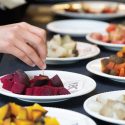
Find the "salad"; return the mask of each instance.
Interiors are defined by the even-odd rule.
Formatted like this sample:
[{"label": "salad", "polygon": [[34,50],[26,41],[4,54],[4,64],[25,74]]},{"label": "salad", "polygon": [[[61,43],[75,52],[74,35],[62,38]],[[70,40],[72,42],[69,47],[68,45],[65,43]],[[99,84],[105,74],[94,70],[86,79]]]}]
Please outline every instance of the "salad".
[{"label": "salad", "polygon": [[96,33],[98,32],[92,33],[91,33],[90,37],[101,42],[107,43],[118,44],[125,44],[125,26],[120,24],[110,24],[107,28],[106,30],[106,34]]}]

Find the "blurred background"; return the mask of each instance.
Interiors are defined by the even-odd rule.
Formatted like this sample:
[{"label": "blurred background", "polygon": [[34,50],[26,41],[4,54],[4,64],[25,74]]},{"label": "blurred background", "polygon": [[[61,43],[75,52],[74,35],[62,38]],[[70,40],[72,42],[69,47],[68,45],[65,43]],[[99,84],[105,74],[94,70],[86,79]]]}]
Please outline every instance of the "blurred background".
[{"label": "blurred background", "polygon": [[[28,21],[26,22],[31,23],[35,25],[40,26],[42,24],[46,24],[50,22],[54,16],[52,16],[52,11],[51,13],[50,5],[53,4],[61,2],[79,1],[77,0],[26,0],[27,2],[26,4],[19,6],[13,9],[7,9],[9,8],[3,9],[5,10],[0,9],[0,25],[8,24],[22,21]],[[114,0],[115,1],[121,2],[125,2],[124,0]],[[112,0],[110,0],[112,1],[114,1]],[[61,18],[60,16],[59,18]]]},{"label": "blurred background", "polygon": [[[34,15],[38,16],[38,14],[42,14],[40,13],[45,12],[46,15],[47,13],[45,11],[50,11],[50,7],[49,10],[48,9],[46,5],[53,4],[59,2],[57,3],[61,2],[65,2],[70,1],[70,0],[26,0],[27,3],[23,5],[17,7],[13,9],[4,8],[6,9],[2,10],[4,9],[0,9],[0,25],[8,24],[22,21],[22,20],[26,21],[25,20],[27,21],[26,17],[27,18],[32,16],[36,16]],[[43,20],[46,20],[46,16]],[[28,10],[28,14],[27,12]],[[71,0],[72,1],[74,0]]]}]

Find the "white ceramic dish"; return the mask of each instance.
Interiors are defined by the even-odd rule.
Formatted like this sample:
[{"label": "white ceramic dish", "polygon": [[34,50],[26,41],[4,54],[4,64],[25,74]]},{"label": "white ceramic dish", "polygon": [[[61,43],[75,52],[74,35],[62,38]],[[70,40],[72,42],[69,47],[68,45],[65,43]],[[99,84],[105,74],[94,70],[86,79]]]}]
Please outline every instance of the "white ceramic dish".
[{"label": "white ceramic dish", "polygon": [[[96,59],[88,63],[86,67],[88,71],[94,74],[104,77],[108,78],[115,81],[125,83],[125,77],[115,76],[104,73],[101,71],[101,60],[104,58],[98,58],[100,59]],[[109,57],[104,57],[107,58]]]},{"label": "white ceramic dish", "polygon": [[96,123],[91,119],[89,117],[79,113],[73,111],[65,110],[67,109],[55,108],[46,107],[44,108],[48,110],[48,113],[47,114],[52,117],[56,117],[57,119],[60,123],[60,125],[96,125]]},{"label": "white ceramic dish", "polygon": [[[49,70],[45,70],[44,73],[44,75],[46,75],[51,78],[52,77],[57,74],[58,74],[58,75],[61,79],[63,82],[64,86],[68,89],[69,89],[69,90],[71,94],[65,95],[49,96],[31,96],[15,94],[2,88],[2,84],[0,81],[0,94],[4,94],[3,95],[19,99],[25,101],[29,102],[44,103],[49,103],[62,101],[75,97],[83,95],[88,93],[94,90],[96,86],[96,84],[94,80],[87,76],[75,73],[63,71]],[[35,75],[43,74],[43,71],[39,70],[35,70],[37,71],[27,71],[25,72],[29,75],[28,76],[32,78]],[[76,87],[77,85],[77,89]]]},{"label": "white ceramic dish", "polygon": [[[97,40],[96,40],[92,38],[91,37],[91,33],[87,35],[86,34],[86,39],[90,42],[94,44],[99,45],[105,47],[105,48],[110,50],[117,51],[121,50],[121,48],[125,46],[125,44],[117,44],[107,43]],[[102,32],[102,34],[107,34],[104,32]]]},{"label": "white ceramic dish", "polygon": [[76,12],[68,12],[64,10],[66,7],[73,3],[76,7],[76,8],[80,8],[81,4],[81,2],[68,2],[61,4],[57,4],[52,6],[52,11],[57,14],[64,16],[66,16],[74,18],[81,18],[96,19],[105,20],[114,18],[123,17],[125,16],[125,4],[123,3],[118,2],[104,1],[84,1],[85,5],[86,3],[88,4],[92,6],[92,7],[97,9],[97,8],[107,5],[118,6],[118,12],[114,13],[107,14],[101,13],[94,14],[92,13]]},{"label": "white ceramic dish", "polygon": [[87,99],[84,103],[84,108],[87,113],[92,116],[98,119],[111,123],[113,123],[121,125],[125,125],[125,120],[120,120],[112,118],[106,117],[101,115],[97,112],[94,111],[97,109],[93,109],[96,107],[94,107],[97,97],[99,97],[103,99],[111,99],[116,100],[119,96],[124,94],[125,96],[125,90],[121,90],[117,91],[113,91],[99,94],[93,96]]},{"label": "white ceramic dish", "polygon": [[94,32],[101,32],[105,31],[105,30],[109,24],[105,22],[92,20],[88,20],[76,19],[71,20],[73,19],[69,20],[64,20],[56,21],[52,22],[47,25],[47,29],[50,31],[61,34],[67,34],[71,36],[75,36],[79,37],[79,36],[83,37],[86,34]]},{"label": "white ceramic dish", "polygon": [[81,42],[77,42],[77,48],[79,55],[76,57],[62,58],[53,58],[47,57],[46,63],[49,64],[57,64],[55,65],[60,64],[68,64],[78,62],[76,61],[87,59],[95,56],[99,54],[100,53],[100,49],[96,46],[91,44]]}]

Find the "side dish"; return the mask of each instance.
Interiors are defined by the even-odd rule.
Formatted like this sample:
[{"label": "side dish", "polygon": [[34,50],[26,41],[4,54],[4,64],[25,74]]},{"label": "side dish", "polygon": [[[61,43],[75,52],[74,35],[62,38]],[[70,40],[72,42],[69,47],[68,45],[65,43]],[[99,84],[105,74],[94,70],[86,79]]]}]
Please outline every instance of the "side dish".
[{"label": "side dish", "polygon": [[17,104],[13,103],[9,103],[1,107],[0,108],[0,125],[59,125],[59,124],[58,120],[54,117],[51,117],[46,115],[48,111],[38,104],[35,104],[31,106],[25,107],[23,107]]},{"label": "side dish", "polygon": [[94,3],[94,5],[92,4],[87,3],[83,2],[82,2],[78,4],[76,3],[71,3],[66,6],[64,10],[68,12],[79,12],[80,13],[81,12],[94,14],[98,14],[103,13],[104,14],[117,13],[118,9],[118,5],[114,5],[108,4],[110,5],[103,5],[105,4],[101,5],[103,4],[100,5],[99,3],[98,7],[96,4],[96,7]]},{"label": "side dish", "polygon": [[111,55],[109,58],[105,58],[101,60],[101,68],[102,72],[112,75],[117,76],[125,77],[125,47],[123,47],[122,50],[118,51],[115,55]]},{"label": "side dish", "polygon": [[99,33],[91,33],[90,37],[91,35],[91,39],[92,38],[101,42],[109,43],[116,44],[125,44],[125,26],[120,24],[110,24],[107,28],[106,30],[107,34],[106,35]]},{"label": "side dish", "polygon": [[18,70],[13,73],[9,74],[6,75],[1,78],[1,82],[3,83],[2,88],[3,88],[16,94],[28,95],[35,96],[44,96],[61,95],[70,94],[70,92],[65,88],[64,87],[63,83],[59,77],[58,75],[53,76],[51,79],[47,76],[43,75],[34,76],[34,78],[30,79],[25,72],[21,70]]},{"label": "side dish", "polygon": [[74,57],[78,56],[78,52],[76,48],[77,44],[76,41],[72,40],[70,36],[66,35],[63,37],[59,36],[61,35],[56,35],[47,43],[48,51],[48,57],[63,58],[70,57]]},{"label": "side dish", "polygon": [[90,110],[93,110],[95,112],[96,112],[103,116],[116,119],[121,120],[125,120],[125,95],[124,94],[120,95],[120,96],[113,99],[110,98],[110,94],[109,97],[103,96],[101,95],[97,96],[95,101],[88,106],[92,109]]}]

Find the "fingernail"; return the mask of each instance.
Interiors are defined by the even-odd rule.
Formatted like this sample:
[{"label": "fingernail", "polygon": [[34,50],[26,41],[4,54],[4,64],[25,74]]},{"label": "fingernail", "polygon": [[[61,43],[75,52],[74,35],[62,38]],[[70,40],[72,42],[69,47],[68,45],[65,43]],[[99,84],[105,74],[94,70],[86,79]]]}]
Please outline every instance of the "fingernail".
[{"label": "fingernail", "polygon": [[40,66],[40,69],[44,70],[45,68],[46,70],[46,59],[42,59],[42,62]]},{"label": "fingernail", "polygon": [[41,60],[44,62],[42,63],[46,63],[46,59]]},{"label": "fingernail", "polygon": [[46,62],[45,64],[42,60],[42,64],[40,65],[40,69],[44,70],[45,68],[46,70]]},{"label": "fingernail", "polygon": [[34,67],[37,65],[33,64],[30,66]]},{"label": "fingernail", "polygon": [[44,69],[46,69],[46,64],[44,63],[42,67]]}]

